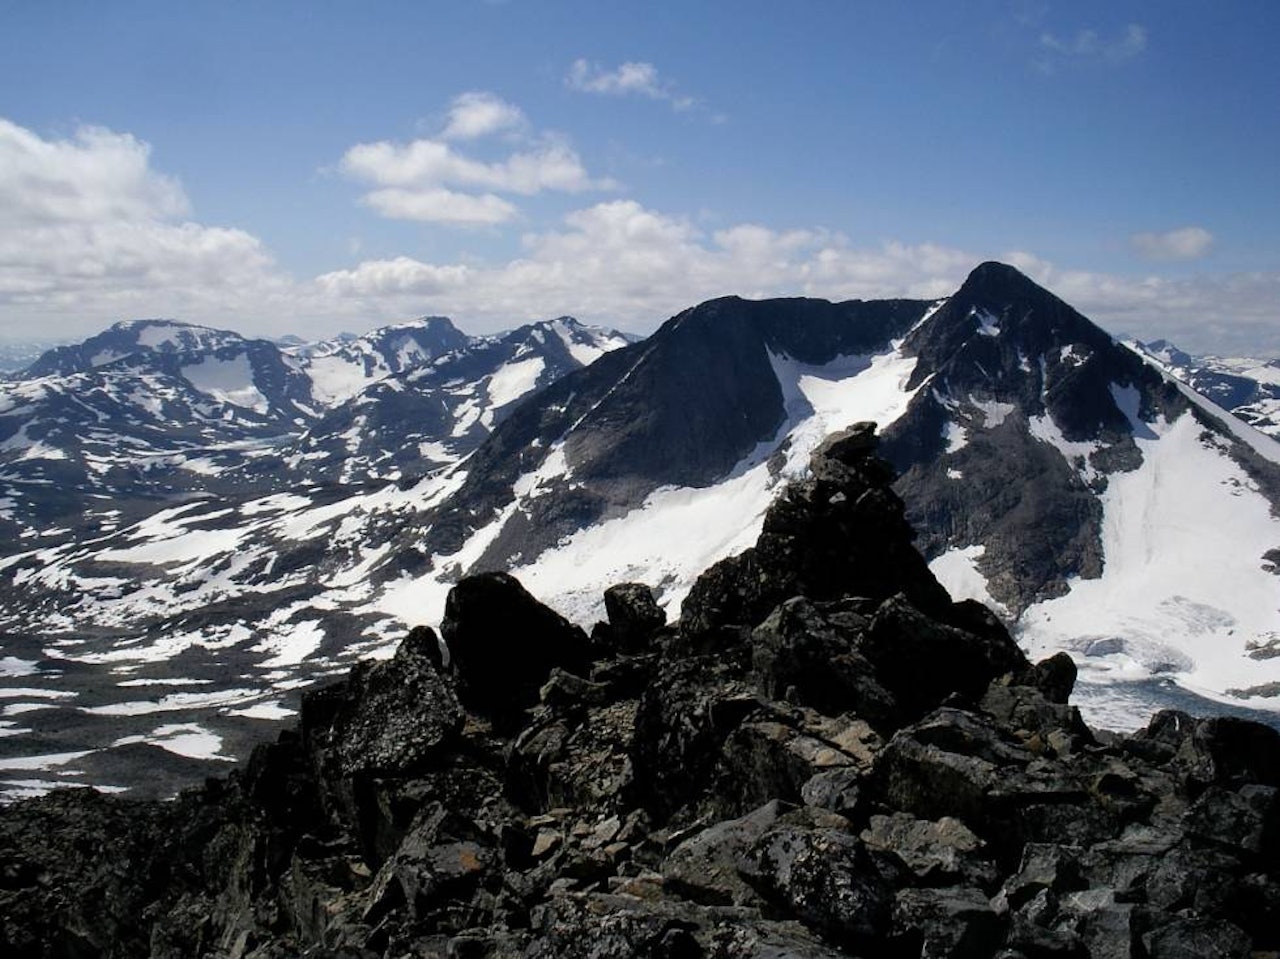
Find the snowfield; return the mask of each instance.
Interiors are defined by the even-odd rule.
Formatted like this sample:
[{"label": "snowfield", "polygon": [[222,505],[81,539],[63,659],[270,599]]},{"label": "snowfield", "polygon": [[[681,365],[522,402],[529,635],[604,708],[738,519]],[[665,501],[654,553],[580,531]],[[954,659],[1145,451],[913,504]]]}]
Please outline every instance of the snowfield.
[{"label": "snowfield", "polygon": [[[1172,422],[1145,423],[1137,419],[1133,396],[1116,387],[1115,395],[1130,417],[1143,462],[1135,471],[1110,474],[1102,496],[1105,567],[1099,579],[1073,579],[1066,595],[1031,606],[1015,623],[1015,635],[1032,660],[1066,649],[1081,667],[1080,684],[1098,686],[1168,679],[1197,694],[1221,702],[1264,709],[1279,709],[1280,657],[1266,658],[1265,650],[1280,647],[1280,580],[1265,568],[1264,553],[1280,544],[1280,520],[1247,474],[1225,454],[1221,446],[1188,411]],[[956,598],[973,598],[993,606],[977,564],[981,549],[950,550],[930,566]],[[1146,722],[1143,712],[1117,707],[1117,699],[1096,688],[1081,704],[1087,719],[1113,727],[1136,728]],[[1086,444],[1068,443],[1054,424],[1045,421],[1034,432],[1077,464]],[[1280,457],[1271,440],[1260,436],[1262,451]]]}]

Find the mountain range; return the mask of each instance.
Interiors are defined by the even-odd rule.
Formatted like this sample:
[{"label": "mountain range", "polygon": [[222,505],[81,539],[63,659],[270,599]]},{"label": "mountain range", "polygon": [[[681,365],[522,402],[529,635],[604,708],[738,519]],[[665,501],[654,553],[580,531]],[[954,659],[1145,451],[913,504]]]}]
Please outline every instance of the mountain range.
[{"label": "mountain range", "polygon": [[511,571],[537,597],[584,626],[603,616],[602,590],[614,582],[645,581],[674,615],[701,570],[755,543],[769,507],[826,436],[857,421],[874,420],[923,557],[951,595],[988,603],[1035,657],[1066,649],[1081,666],[1077,702],[1094,723],[1136,729],[1157,706],[1270,711],[1280,704],[1280,617],[1275,600],[1280,552],[1280,444],[1222,407],[1250,392],[1202,396],[1167,347],[1120,342],[1011,267],[986,262],[950,297],[937,301],[713,300],[681,312],[639,343],[562,319],[483,339],[467,338],[439,318],[319,346],[284,346],[166,323],[123,324],[83,344],[54,351],[0,391],[7,557],[0,561],[0,611],[7,689],[0,763],[11,794],[76,780],[136,788],[140,752],[157,791],[240,755],[270,722],[296,709],[298,690],[368,654],[386,654],[411,625],[440,621],[449,588],[466,574]]}]

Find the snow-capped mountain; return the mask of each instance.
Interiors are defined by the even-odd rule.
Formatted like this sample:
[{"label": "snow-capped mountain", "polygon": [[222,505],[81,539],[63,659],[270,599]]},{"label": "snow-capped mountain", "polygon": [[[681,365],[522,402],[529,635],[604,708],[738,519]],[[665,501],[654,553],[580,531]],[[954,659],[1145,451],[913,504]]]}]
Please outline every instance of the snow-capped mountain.
[{"label": "snow-capped mountain", "polygon": [[225,468],[255,456],[270,455],[273,446],[310,419],[308,382],[271,343],[226,332],[163,321],[121,323],[79,345],[58,347],[45,354],[16,379],[0,384],[0,552],[104,532],[154,511],[163,499],[207,490]]},{"label": "snow-capped mountain", "polygon": [[[520,327],[499,335],[467,338],[465,344],[436,354],[422,348],[421,338],[411,341],[400,327],[377,332],[377,350],[369,349],[371,336],[340,344],[334,352],[306,355],[305,364],[313,384],[322,382],[332,392],[337,382],[354,384],[363,370],[373,371],[359,389],[321,414],[279,461],[255,461],[249,472],[258,475],[266,467],[294,480],[349,482],[379,480],[408,481],[467,456],[520,399],[630,341],[620,333],[581,325],[567,316]],[[345,366],[343,377],[333,377],[335,357],[360,360]],[[449,321],[435,318],[426,321],[433,330]]]},{"label": "snow-capped mountain", "polygon": [[1168,373],[1262,432],[1280,440],[1280,359],[1265,360],[1239,357],[1193,356],[1164,340],[1156,340],[1149,343],[1135,342],[1132,346],[1157,363]]},{"label": "snow-capped mountain", "polygon": [[[120,752],[150,743],[170,762],[240,754],[252,721],[286,714],[299,687],[391,646],[412,624],[438,622],[449,585],[464,573],[508,568],[538,596],[587,626],[599,615],[603,587],[626,580],[647,581],[674,610],[699,571],[753,543],[784,480],[805,473],[811,451],[827,434],[861,420],[876,420],[925,555],[951,592],[991,602],[1036,655],[1067,648],[1082,666],[1081,702],[1101,725],[1135,726],[1158,704],[1188,705],[1197,695],[1264,711],[1279,707],[1280,446],[1201,397],[1008,266],[984,264],[946,301],[713,300],[674,316],[649,339],[604,353],[589,366],[543,381],[551,361],[528,344],[571,346],[552,323],[493,351],[503,359],[498,372],[472,377],[458,351],[358,392],[328,432],[339,444],[308,437],[298,457],[363,456],[360,435],[386,430],[367,456],[386,456],[397,414],[365,415],[428,382],[440,406],[405,405],[398,419],[444,424],[448,437],[431,440],[410,432],[411,459],[449,464],[433,472],[401,471],[397,484],[350,486],[296,479],[303,466],[282,455],[270,495],[194,497],[88,540],[28,549],[0,561],[0,602],[13,702],[6,708],[0,743],[39,777],[130,782]],[[460,422],[484,428],[467,456]]]},{"label": "snow-capped mountain", "polygon": [[93,537],[138,520],[174,499],[208,494],[225,498],[293,489],[300,483],[359,483],[415,477],[470,453],[515,399],[626,341],[619,333],[582,326],[567,318],[527,326],[498,337],[468,337],[443,318],[426,319],[310,346],[285,346],[224,331],[160,320],[121,323],[80,344],[52,349],[12,382],[0,382],[0,552]]},{"label": "snow-capped mountain", "polygon": [[306,372],[311,384],[312,402],[318,407],[331,408],[347,401],[372,384],[395,374],[405,373],[421,367],[453,351],[465,349],[471,344],[471,338],[457,329],[448,318],[431,316],[411,322],[384,327],[358,337],[345,335],[315,344],[301,344],[283,347],[297,367]]}]

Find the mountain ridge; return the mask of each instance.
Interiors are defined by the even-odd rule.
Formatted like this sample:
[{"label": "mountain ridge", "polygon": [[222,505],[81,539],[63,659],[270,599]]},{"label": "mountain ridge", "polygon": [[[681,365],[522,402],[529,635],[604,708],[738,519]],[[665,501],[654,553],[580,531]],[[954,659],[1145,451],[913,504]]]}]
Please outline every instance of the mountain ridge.
[{"label": "mountain ridge", "polygon": [[[810,455],[826,436],[863,419],[883,423],[881,451],[905,468],[896,484],[931,569],[950,591],[995,607],[1037,657],[1068,650],[1080,666],[1077,699],[1093,723],[1132,730],[1161,705],[1197,710],[1276,709],[1274,559],[1280,540],[1274,505],[1280,494],[1266,438],[1186,393],[1066,305],[1008,268],[988,266],[950,300],[851,304],[725,298],[682,311],[649,340],[602,354],[591,367],[541,385],[531,374],[544,353],[504,354],[507,381],[529,386],[484,430],[493,381],[465,378],[454,409],[486,434],[469,454],[405,444],[419,464],[367,461],[392,482],[329,474],[326,462],[365,461],[358,442],[415,413],[395,405],[419,377],[445,377],[449,362],[385,380],[322,447],[278,454],[279,470],[256,478],[267,492],[189,498],[106,530],[93,542],[30,547],[0,562],[0,609],[20,675],[0,683],[21,691],[0,748],[63,781],[101,781],[120,740],[142,739],[162,750],[202,735],[215,756],[243,754],[247,719],[288,715],[303,688],[389,646],[413,624],[439,622],[450,588],[468,574],[508,570],[559,613],[585,625],[601,617],[601,597],[611,583],[645,581],[662,607],[675,614],[701,571],[755,543],[778,493],[807,472]],[[554,320],[539,331],[569,353]]]}]

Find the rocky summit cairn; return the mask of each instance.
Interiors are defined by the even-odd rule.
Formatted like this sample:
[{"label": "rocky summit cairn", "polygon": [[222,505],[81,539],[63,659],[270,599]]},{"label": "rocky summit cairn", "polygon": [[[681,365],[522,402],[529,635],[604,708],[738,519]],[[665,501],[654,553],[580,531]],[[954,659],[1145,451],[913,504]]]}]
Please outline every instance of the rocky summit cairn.
[{"label": "rocky summit cairn", "polygon": [[605,602],[609,618],[586,636],[501,574],[462,580],[450,597],[444,626],[449,666],[431,629],[415,629],[390,661],[360,665],[347,680],[305,696],[300,727],[257,749],[243,769],[166,803],[123,802],[88,790],[63,791],[6,808],[0,816],[0,955],[7,957],[406,957],[757,957],[1251,957],[1280,951],[1280,732],[1248,722],[1162,713],[1131,738],[1091,732],[1068,701],[1076,671],[1065,655],[1032,666],[991,614],[973,603],[951,603],[916,552],[870,426],[862,423],[815,452],[810,476],[792,485],[769,514],[757,547],[706,572],[670,626],[643,584],[614,586]]}]

